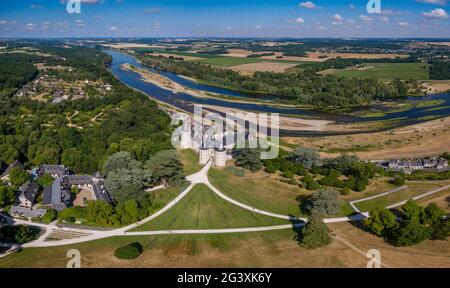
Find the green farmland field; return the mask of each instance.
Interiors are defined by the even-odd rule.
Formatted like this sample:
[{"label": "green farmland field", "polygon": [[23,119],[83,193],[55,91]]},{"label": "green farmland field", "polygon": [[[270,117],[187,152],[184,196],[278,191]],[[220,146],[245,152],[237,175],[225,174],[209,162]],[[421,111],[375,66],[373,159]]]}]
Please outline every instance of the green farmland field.
[{"label": "green farmland field", "polygon": [[398,78],[404,80],[410,79],[411,78],[417,80],[425,80],[429,79],[428,68],[429,64],[419,63],[370,63],[366,64],[368,68],[359,70],[353,69],[326,70],[321,72],[321,74],[328,75],[333,75],[345,77],[365,78],[374,79],[381,79],[392,80]]}]

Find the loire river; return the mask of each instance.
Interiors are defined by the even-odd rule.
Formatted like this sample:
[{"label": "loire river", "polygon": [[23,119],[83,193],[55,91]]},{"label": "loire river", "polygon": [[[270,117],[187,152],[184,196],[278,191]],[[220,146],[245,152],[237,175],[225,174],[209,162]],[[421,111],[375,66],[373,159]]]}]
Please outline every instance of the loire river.
[{"label": "loire river", "polygon": [[[188,88],[230,96],[243,98],[249,96],[242,93],[222,88],[205,85],[189,80],[171,72],[152,69],[146,67],[139,63],[135,57],[124,53],[112,50],[105,51],[114,58],[109,68],[112,74],[123,83],[144,93],[157,100],[171,105],[189,112],[193,112],[193,104],[200,104],[231,108],[257,112],[276,113],[301,117],[336,121],[338,123],[357,123],[382,120],[396,120],[396,127],[423,122],[427,120],[431,117],[436,118],[450,116],[450,93],[445,93],[435,94],[422,97],[419,99],[428,100],[445,100],[438,105],[430,107],[415,107],[406,111],[393,112],[379,117],[361,117],[342,114],[330,113],[318,110],[311,109],[291,108],[285,108],[270,106],[270,103],[264,104],[234,102],[231,100],[226,100],[215,98],[205,98],[195,97],[186,93],[176,93],[153,84],[142,80],[139,74],[131,71],[123,70],[120,66],[125,63],[160,74]],[[281,134],[300,135],[328,135],[329,133],[300,131],[296,132],[291,131]],[[412,97],[408,100],[418,99]]]}]

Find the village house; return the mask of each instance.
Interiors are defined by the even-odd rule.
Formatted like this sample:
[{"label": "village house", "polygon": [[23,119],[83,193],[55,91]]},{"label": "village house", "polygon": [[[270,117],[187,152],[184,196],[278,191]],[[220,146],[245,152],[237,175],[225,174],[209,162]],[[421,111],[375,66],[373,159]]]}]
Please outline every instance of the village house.
[{"label": "village house", "polygon": [[42,165],[37,168],[32,170],[33,177],[34,176],[35,176],[39,177],[45,174],[49,174],[50,175],[54,178],[60,178],[70,173],[69,172],[69,171],[65,166],[61,165]]},{"label": "village house", "polygon": [[[86,202],[90,200],[94,201],[99,200],[112,204],[112,200],[104,185],[104,181],[97,172],[95,176],[85,175],[69,175],[67,173],[60,177],[58,176],[51,185],[44,187],[43,196],[43,206],[45,207],[54,209],[60,211],[72,206],[85,206]],[[72,187],[77,187],[81,192],[74,197],[72,196]]]},{"label": "village house", "polygon": [[397,159],[386,161],[382,161],[377,164],[382,167],[387,171],[395,171],[407,173],[411,173],[415,171],[443,172],[450,170],[449,163],[445,158],[437,157],[421,159],[411,159],[401,160]]},{"label": "village house", "polygon": [[67,187],[64,178],[56,178],[52,184],[48,186],[44,187],[43,194],[43,200],[42,205],[47,208],[51,208],[56,210],[61,211],[67,208],[71,204],[71,200],[70,189],[67,189]]},{"label": "village house", "polygon": [[30,208],[32,207],[35,201],[35,199],[39,191],[39,187],[36,183],[29,181],[28,181],[22,185],[19,189],[20,192],[18,198],[19,206],[23,207]]}]

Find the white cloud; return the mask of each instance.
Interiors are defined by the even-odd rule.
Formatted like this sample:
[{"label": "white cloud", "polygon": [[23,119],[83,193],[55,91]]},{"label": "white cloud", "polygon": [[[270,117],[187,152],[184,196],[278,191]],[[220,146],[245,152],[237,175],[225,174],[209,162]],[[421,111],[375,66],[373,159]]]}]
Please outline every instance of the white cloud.
[{"label": "white cloud", "polygon": [[347,23],[351,24],[355,24],[357,22],[355,20],[349,19],[348,18]]},{"label": "white cloud", "polygon": [[112,26],[108,29],[111,31],[116,31],[119,29],[115,26]]},{"label": "white cloud", "polygon": [[416,2],[426,3],[428,4],[445,5],[447,4],[448,0],[416,0]]},{"label": "white cloud", "polygon": [[263,27],[260,25],[256,25],[255,28],[257,29],[261,29]]},{"label": "white cloud", "polygon": [[7,24],[7,21],[5,20],[0,20],[0,25]]},{"label": "white cloud", "polygon": [[334,21],[332,21],[332,24],[335,25],[339,25],[343,24],[344,18],[339,14],[335,14],[333,17]]},{"label": "white cloud", "polygon": [[389,17],[385,16],[380,16],[380,18],[379,19],[383,22],[389,22]]},{"label": "white cloud", "polygon": [[37,25],[33,23],[29,23],[23,28],[26,30],[30,31],[34,30]]},{"label": "white cloud", "polygon": [[366,15],[360,15],[359,18],[363,21],[367,23],[370,23],[372,20],[372,18]]},{"label": "white cloud", "polygon": [[405,22],[400,22],[397,24],[401,27],[408,27],[411,25],[409,23]]},{"label": "white cloud", "polygon": [[340,22],[341,22],[345,19],[339,14],[335,14],[334,16],[334,20]]},{"label": "white cloud", "polygon": [[448,15],[445,10],[441,8],[437,8],[429,12],[423,12],[422,15],[427,18],[448,18]]},{"label": "white cloud", "polygon": [[356,8],[354,4],[350,4],[349,7],[351,9],[355,9]]},{"label": "white cloud", "polygon": [[300,7],[308,9],[314,9],[318,8],[318,6],[312,2],[311,1],[307,1],[305,2],[301,2],[299,5]]},{"label": "white cloud", "polygon": [[299,17],[295,18],[297,19],[290,20],[287,22],[294,23],[304,23],[305,21],[303,18]]}]

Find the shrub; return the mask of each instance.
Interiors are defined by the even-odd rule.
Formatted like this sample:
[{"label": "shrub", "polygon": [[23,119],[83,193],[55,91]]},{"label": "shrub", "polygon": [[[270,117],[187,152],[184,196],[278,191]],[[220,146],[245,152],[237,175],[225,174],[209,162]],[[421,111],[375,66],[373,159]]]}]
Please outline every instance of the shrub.
[{"label": "shrub", "polygon": [[442,220],[438,223],[432,226],[433,231],[431,239],[436,240],[441,240],[446,241],[448,237],[450,234],[450,221],[447,219],[443,220]]},{"label": "shrub", "polygon": [[431,228],[420,224],[417,220],[413,220],[409,221],[406,221],[396,230],[392,233],[391,242],[396,246],[410,246],[415,245],[423,241],[428,239],[432,236],[432,232],[433,232]]},{"label": "shrub", "polygon": [[349,195],[350,193],[350,189],[348,187],[344,187],[341,191],[341,195],[346,196],[344,195]]},{"label": "shrub", "polygon": [[404,220],[410,220],[419,221],[420,217],[421,216],[423,212],[423,208],[417,204],[417,202],[413,200],[408,200],[401,208],[404,214]]},{"label": "shrub", "polygon": [[305,182],[306,184],[306,188],[309,190],[315,190],[320,189],[321,186],[320,185],[316,180],[313,179],[307,182]]},{"label": "shrub", "polygon": [[140,243],[136,242],[130,244],[128,244],[117,249],[116,249],[114,254],[116,258],[126,260],[136,259],[143,251],[143,247]]},{"label": "shrub", "polygon": [[284,173],[284,177],[287,178],[293,178],[294,174],[292,173],[294,172],[288,171]]},{"label": "shrub", "polygon": [[5,226],[0,229],[0,242],[8,242],[12,243],[23,244],[38,238],[40,232],[40,228],[24,225],[18,225],[14,226]]},{"label": "shrub", "polygon": [[396,186],[401,186],[405,184],[405,179],[400,175],[395,175],[392,181],[392,184]]},{"label": "shrub", "polygon": [[48,209],[44,216],[42,217],[42,221],[48,223],[52,222],[53,221],[56,219],[58,214],[56,210],[52,209]]},{"label": "shrub", "polygon": [[432,225],[436,225],[440,223],[443,219],[445,215],[445,211],[438,206],[434,203],[430,203],[426,208],[422,210],[421,217],[421,222],[425,224]]},{"label": "shrub", "polygon": [[392,212],[385,208],[381,208],[377,207],[369,213],[369,218],[365,219],[364,225],[369,231],[378,236],[385,236],[389,235],[392,231],[398,227],[398,224],[396,220],[396,216]]}]

